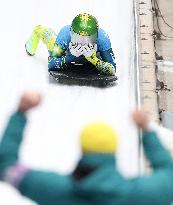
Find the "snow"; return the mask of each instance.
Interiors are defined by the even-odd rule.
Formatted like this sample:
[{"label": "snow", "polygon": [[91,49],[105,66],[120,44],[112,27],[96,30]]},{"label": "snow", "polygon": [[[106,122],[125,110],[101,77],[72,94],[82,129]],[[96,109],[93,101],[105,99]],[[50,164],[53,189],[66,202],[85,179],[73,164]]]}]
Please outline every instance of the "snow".
[{"label": "snow", "polygon": [[[25,137],[21,149],[21,162],[35,169],[39,168],[57,171],[66,174],[73,170],[80,156],[80,148],[78,142],[79,133],[83,125],[89,122],[97,120],[110,123],[117,131],[120,137],[120,145],[118,153],[118,166],[121,172],[127,176],[132,176],[138,174],[138,141],[137,132],[130,118],[131,111],[135,106],[135,91],[132,49],[133,41],[133,1],[129,0],[69,0],[65,1],[53,0],[46,1],[38,0],[29,0],[27,1],[18,0],[14,1],[2,1],[0,9],[1,25],[0,54],[1,58],[0,65],[0,132],[2,132],[10,114],[15,108],[21,94],[24,90],[36,90],[42,93],[43,97],[42,105],[28,114],[28,122],[25,133]],[[49,84],[47,68],[47,58],[48,54],[44,45],[40,45],[36,56],[32,57],[27,56],[25,52],[24,45],[34,26],[41,24],[49,27],[53,29],[57,32],[66,24],[70,24],[72,19],[79,13],[83,12],[92,14],[98,19],[100,27],[104,29],[109,35],[116,58],[117,65],[118,85],[113,87],[104,89],[88,87],[53,85]],[[0,200],[1,204],[9,205],[13,203],[19,205],[30,205],[35,203],[21,197],[13,188],[0,182],[0,191],[1,195]]]}]

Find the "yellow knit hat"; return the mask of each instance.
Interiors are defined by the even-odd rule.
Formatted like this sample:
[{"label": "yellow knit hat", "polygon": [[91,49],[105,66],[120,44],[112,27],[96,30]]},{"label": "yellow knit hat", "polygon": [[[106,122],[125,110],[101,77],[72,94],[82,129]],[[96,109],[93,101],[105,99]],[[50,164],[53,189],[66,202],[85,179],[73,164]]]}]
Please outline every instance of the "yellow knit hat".
[{"label": "yellow knit hat", "polygon": [[99,122],[95,122],[97,123],[92,123],[86,126],[83,130],[80,137],[81,145],[82,149],[84,153],[114,153],[117,149],[117,135],[114,131],[112,127],[105,123]]}]

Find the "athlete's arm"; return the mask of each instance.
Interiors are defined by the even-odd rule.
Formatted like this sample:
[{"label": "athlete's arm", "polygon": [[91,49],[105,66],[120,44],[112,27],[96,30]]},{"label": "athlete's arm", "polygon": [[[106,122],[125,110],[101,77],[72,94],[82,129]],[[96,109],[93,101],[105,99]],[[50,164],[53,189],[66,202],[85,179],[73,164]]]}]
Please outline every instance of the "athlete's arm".
[{"label": "athlete's arm", "polygon": [[101,53],[101,56],[103,60],[99,59],[96,55],[96,51],[94,51],[92,55],[88,57],[85,58],[94,65],[95,65],[98,70],[102,73],[104,73],[110,75],[115,75],[116,68],[116,64],[113,61],[111,54],[111,50],[107,50],[109,51],[105,51]]}]

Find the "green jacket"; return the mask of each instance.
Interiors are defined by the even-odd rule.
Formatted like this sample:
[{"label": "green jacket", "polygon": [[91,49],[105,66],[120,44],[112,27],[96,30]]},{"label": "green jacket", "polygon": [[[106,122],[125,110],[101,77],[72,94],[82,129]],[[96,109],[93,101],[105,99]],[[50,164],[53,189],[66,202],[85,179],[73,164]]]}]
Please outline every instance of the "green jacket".
[{"label": "green jacket", "polygon": [[[145,152],[154,170],[152,174],[149,176],[138,177],[130,180],[126,179],[119,173],[115,167],[115,160],[114,155],[102,154],[92,154],[84,155],[79,162],[78,167],[92,167],[92,170],[79,179],[74,178],[74,172],[70,175],[61,175],[57,173],[33,170],[28,170],[20,179],[20,176],[17,177],[18,181],[17,185],[15,185],[22,195],[28,197],[41,205],[169,205],[172,200],[173,202],[173,162],[169,154],[158,140],[156,132],[151,131],[143,133],[143,144]],[[5,176],[11,166],[14,167],[18,159],[18,152],[23,135],[23,131],[26,123],[26,118],[23,113],[17,112],[12,116],[4,133],[0,147],[0,167],[1,179],[6,180]]]}]

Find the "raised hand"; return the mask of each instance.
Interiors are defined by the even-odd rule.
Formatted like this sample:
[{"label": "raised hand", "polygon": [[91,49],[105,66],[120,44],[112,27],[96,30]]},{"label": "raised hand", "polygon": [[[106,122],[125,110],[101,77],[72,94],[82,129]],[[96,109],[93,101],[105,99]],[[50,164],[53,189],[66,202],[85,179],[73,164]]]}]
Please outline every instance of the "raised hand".
[{"label": "raised hand", "polygon": [[25,112],[32,108],[33,108],[40,104],[41,100],[41,95],[39,93],[32,91],[26,91],[22,96],[20,101],[18,110],[22,112]]},{"label": "raised hand", "polygon": [[149,118],[145,112],[143,111],[139,111],[137,110],[133,112],[132,117],[134,121],[138,128],[140,128],[145,131],[149,129]]}]

